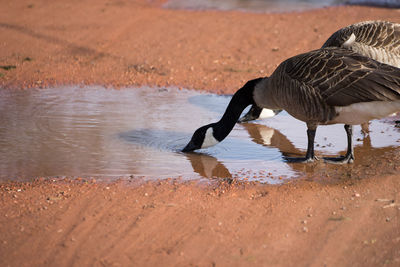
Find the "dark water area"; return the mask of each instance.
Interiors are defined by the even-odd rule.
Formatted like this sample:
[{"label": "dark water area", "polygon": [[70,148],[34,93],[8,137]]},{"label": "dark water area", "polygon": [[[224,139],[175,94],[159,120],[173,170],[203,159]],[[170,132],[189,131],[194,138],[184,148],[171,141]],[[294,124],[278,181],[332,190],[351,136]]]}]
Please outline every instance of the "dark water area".
[{"label": "dark water area", "polygon": [[202,10],[206,9],[223,10],[236,10],[254,12],[261,12],[278,13],[285,12],[302,11],[330,6],[349,5],[363,5],[385,7],[400,8],[400,0],[320,0],[322,1],[316,0],[170,0],[164,4],[164,8],[183,9]]},{"label": "dark water area", "polygon": [[[253,123],[237,124],[226,140],[216,146],[193,153],[181,153],[180,149],[189,141],[194,130],[201,126],[219,120],[229,101],[231,96],[222,96],[172,88],[128,88],[116,90],[99,87],[62,87],[36,90],[0,90],[0,180],[29,180],[39,177],[93,177],[107,180],[140,178],[151,179],[180,178],[184,179],[237,178],[272,183],[278,183],[306,175],[323,176],[355,174],[362,175],[378,164],[388,164],[396,158],[400,134],[394,123],[395,117],[370,122],[370,136],[365,139],[356,125],[354,132],[356,163],[349,166],[334,166],[321,162],[309,165],[299,164],[287,164],[283,159],[283,155],[301,155],[305,153],[307,142],[305,124],[283,112],[272,118],[257,121]],[[316,138],[316,154],[325,156],[343,154],[347,145],[343,125],[319,126]]]}]

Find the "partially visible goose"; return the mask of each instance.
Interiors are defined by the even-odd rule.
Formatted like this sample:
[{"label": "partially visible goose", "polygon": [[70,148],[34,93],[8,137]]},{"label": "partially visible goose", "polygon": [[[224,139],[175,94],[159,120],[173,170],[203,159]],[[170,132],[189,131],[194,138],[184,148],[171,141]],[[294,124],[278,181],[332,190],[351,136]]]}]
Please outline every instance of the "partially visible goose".
[{"label": "partially visible goose", "polygon": [[349,163],[354,161],[352,137],[352,125],[364,123],[370,120],[384,117],[400,110],[400,69],[376,61],[347,49],[328,47],[295,56],[281,63],[270,77],[260,78],[249,81],[234,94],[225,112],[220,121],[203,126],[195,131],[190,141],[182,151],[186,152],[212,146],[220,142],[231,132],[241,113],[248,105],[255,104],[259,107],[273,109],[283,109],[293,116],[307,124],[308,147],[305,158],[285,158],[291,162],[310,162],[316,159],[314,152],[314,139],[318,125],[344,123],[348,142],[348,148],[345,156],[336,158],[325,158],[327,162],[342,163]]},{"label": "partially visible goose", "polygon": [[341,29],[336,32],[329,37],[322,47],[339,47],[346,48],[383,63],[391,65],[396,67],[400,67],[400,24],[383,21],[367,21],[351,25]]},{"label": "partially visible goose", "polygon": [[[400,24],[383,21],[367,21],[354,24],[343,28],[332,34],[321,48],[332,47],[339,47],[349,49],[365,56],[369,57],[382,63],[388,64],[400,68]],[[280,112],[279,110],[273,110],[263,109],[253,104],[248,113],[238,120],[241,122],[245,122],[274,116]]]}]

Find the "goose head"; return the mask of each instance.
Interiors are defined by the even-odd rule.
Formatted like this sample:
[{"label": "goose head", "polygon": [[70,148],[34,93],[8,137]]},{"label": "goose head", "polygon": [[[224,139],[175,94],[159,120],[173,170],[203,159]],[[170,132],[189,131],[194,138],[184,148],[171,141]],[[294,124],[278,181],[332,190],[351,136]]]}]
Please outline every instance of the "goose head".
[{"label": "goose head", "polygon": [[257,84],[263,79],[259,78],[247,82],[245,85],[234,94],[223,116],[218,122],[209,124],[201,127],[196,130],[193,135],[189,143],[183,148],[182,152],[188,152],[216,145],[223,140],[230,133],[240,116],[243,110],[249,105],[254,104],[253,95],[254,89]]},{"label": "goose head", "polygon": [[196,130],[188,144],[182,149],[182,152],[190,152],[199,149],[205,148],[216,145],[220,142],[217,138],[218,137],[214,136],[215,131],[214,126],[215,128],[216,123],[212,123],[201,127]]}]

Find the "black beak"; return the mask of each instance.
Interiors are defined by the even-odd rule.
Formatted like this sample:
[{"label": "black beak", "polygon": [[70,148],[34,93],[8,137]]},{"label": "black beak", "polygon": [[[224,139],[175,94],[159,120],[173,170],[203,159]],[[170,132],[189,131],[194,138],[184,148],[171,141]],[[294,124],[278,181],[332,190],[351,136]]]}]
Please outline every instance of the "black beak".
[{"label": "black beak", "polygon": [[190,152],[195,150],[199,148],[191,141],[182,149],[182,152]]},{"label": "black beak", "polygon": [[248,113],[244,116],[238,120],[239,123],[248,122],[248,121],[257,120],[259,117],[263,109],[255,105],[252,105],[252,106]]}]

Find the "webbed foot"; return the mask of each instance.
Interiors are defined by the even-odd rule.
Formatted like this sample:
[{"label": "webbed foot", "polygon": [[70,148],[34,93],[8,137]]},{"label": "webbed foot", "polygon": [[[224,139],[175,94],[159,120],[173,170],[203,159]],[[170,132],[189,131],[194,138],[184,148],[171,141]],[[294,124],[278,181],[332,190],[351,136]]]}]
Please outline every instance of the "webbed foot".
[{"label": "webbed foot", "polygon": [[289,163],[311,163],[315,161],[319,160],[319,158],[315,156],[311,157],[284,157],[284,160]]},{"label": "webbed foot", "polygon": [[325,157],[323,158],[325,163],[340,164],[349,164],[354,162],[354,158],[353,154],[349,154],[345,156],[335,157]]}]

